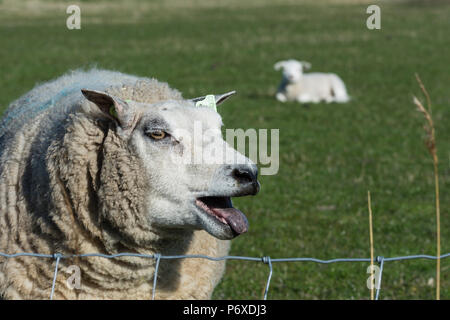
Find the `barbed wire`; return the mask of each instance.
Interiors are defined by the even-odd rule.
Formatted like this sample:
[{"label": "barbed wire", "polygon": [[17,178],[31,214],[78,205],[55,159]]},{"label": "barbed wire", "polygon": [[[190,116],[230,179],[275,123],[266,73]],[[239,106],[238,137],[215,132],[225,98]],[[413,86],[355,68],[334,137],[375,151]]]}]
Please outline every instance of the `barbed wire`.
[{"label": "barbed wire", "polygon": [[[310,262],[323,264],[327,264],[343,262],[371,262],[371,258],[340,258],[325,260],[307,257],[289,258],[281,258],[273,259],[268,256],[259,257],[237,256],[231,256],[213,257],[205,255],[173,255],[167,256],[156,253],[151,255],[132,253],[123,253],[108,255],[107,254],[95,253],[64,255],[59,253],[51,254],[27,253],[23,253],[7,254],[0,251],[0,257],[10,258],[23,257],[33,257],[55,259],[55,267],[50,296],[51,301],[54,295],[59,264],[61,259],[96,257],[111,259],[122,257],[136,257],[156,260],[155,271],[153,279],[152,296],[153,301],[155,298],[160,259],[164,259],[168,260],[175,259],[205,259],[213,261],[234,260],[261,262],[268,265],[269,269],[269,274],[266,283],[263,299],[267,300],[268,293],[273,271],[273,267],[272,263],[285,262]],[[419,259],[437,260],[438,256],[425,255],[416,255],[392,257],[388,258],[381,256],[377,256],[374,262],[378,263],[380,269],[377,281],[375,300],[378,300],[381,287],[382,276],[385,262]],[[450,257],[450,253],[440,255],[440,259],[444,259]]]}]

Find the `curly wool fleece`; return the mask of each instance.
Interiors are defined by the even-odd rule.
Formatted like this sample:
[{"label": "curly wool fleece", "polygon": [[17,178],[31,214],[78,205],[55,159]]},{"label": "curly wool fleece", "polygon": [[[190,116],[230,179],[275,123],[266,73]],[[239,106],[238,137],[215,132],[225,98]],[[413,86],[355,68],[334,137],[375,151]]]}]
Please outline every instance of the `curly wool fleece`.
[{"label": "curly wool fleece", "polygon": [[[143,222],[142,201],[147,183],[142,176],[142,167],[138,159],[129,156],[120,138],[90,112],[83,111],[81,88],[101,90],[119,98],[149,103],[166,100],[182,100],[181,93],[156,80],[126,75],[121,73],[94,69],[89,71],[74,71],[55,80],[38,86],[11,104],[0,123],[0,250],[7,253],[30,252],[46,254],[60,253],[65,254],[98,253],[113,254],[121,252],[177,254],[202,254],[221,257],[229,252],[229,241],[219,240],[205,232],[182,229],[176,231],[153,229]],[[54,299],[151,299],[155,260],[127,257],[114,259],[92,258],[62,259],[56,281]],[[159,269],[156,299],[208,299],[224,271],[225,263],[196,259],[162,260]],[[48,299],[50,294],[55,260],[24,257],[6,259],[0,256],[0,297],[7,299]],[[65,283],[71,274],[66,271],[71,264],[81,268],[82,285],[80,289],[72,289]]]}]

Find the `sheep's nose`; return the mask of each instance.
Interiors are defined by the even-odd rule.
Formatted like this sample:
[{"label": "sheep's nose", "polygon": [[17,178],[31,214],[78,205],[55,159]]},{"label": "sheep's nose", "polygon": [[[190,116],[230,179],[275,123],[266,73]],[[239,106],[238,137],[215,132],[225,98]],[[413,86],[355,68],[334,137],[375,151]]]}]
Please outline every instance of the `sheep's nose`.
[{"label": "sheep's nose", "polygon": [[239,168],[235,168],[232,172],[232,176],[239,182],[244,184],[247,183],[252,183],[256,181],[257,179],[257,175],[254,171],[247,167],[237,167]]},{"label": "sheep's nose", "polygon": [[255,195],[260,191],[260,185],[257,179],[258,171],[256,165],[239,165],[232,170],[231,175],[240,185],[246,189],[250,189],[248,193]]}]

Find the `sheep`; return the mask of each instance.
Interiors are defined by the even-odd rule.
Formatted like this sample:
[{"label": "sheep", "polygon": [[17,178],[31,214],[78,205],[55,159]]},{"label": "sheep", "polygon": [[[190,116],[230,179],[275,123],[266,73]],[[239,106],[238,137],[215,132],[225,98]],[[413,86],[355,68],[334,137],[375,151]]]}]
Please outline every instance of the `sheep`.
[{"label": "sheep", "polygon": [[273,66],[276,71],[282,69],[283,75],[282,80],[278,88],[276,95],[276,99],[281,102],[292,101],[296,101],[302,103],[318,103],[322,101],[329,103],[334,102],[341,103],[345,103],[350,100],[344,82],[336,74],[330,73],[303,73],[303,70],[311,68],[311,64],[309,62],[290,59],[291,60],[279,61]]},{"label": "sheep", "polygon": [[[247,231],[248,222],[244,214],[232,206],[231,197],[253,195],[259,191],[256,165],[225,142],[221,135],[222,120],[217,112],[206,106],[195,106],[199,99],[185,100],[180,92],[155,79],[134,76],[112,71],[93,69],[87,71],[77,70],[38,86],[11,104],[0,125],[0,252],[12,253],[25,252],[71,255],[87,253],[117,254],[123,252],[170,255],[201,254],[216,257],[228,255],[231,239]],[[156,260],[129,256],[109,259],[99,257],[61,259],[53,299],[148,299],[152,297],[152,282]],[[225,263],[200,259],[162,260],[159,266],[156,299],[209,299],[216,285],[224,273]],[[0,258],[0,299],[49,299],[55,260],[24,257]],[[233,161],[198,162],[184,161],[195,154],[200,146],[207,150],[223,150]],[[81,284],[79,288],[68,285],[68,268],[73,265],[81,269]],[[210,133],[208,139],[190,139],[195,123]],[[218,105],[232,94],[214,96]]]}]

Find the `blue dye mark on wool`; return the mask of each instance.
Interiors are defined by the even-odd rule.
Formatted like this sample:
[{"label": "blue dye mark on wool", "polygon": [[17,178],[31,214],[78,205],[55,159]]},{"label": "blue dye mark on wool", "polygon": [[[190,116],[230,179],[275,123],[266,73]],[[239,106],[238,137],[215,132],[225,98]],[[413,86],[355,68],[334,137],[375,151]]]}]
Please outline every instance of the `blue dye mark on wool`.
[{"label": "blue dye mark on wool", "polygon": [[34,89],[19,99],[14,107],[6,110],[3,119],[0,120],[0,138],[9,133],[13,134],[19,128],[28,123],[40,113],[53,108],[52,112],[59,113],[70,112],[72,106],[83,100],[81,89],[86,88],[93,90],[103,91],[110,87],[116,87],[126,85],[132,86],[141,78],[112,71],[93,69],[87,72],[81,71],[74,71]]},{"label": "blue dye mark on wool", "polygon": [[27,113],[28,117],[26,118],[31,118],[43,111],[49,108],[54,106],[56,102],[70,94],[75,92],[81,90],[81,86],[80,88],[76,87],[65,88],[55,96],[43,103],[42,102],[27,104],[26,101],[22,107],[16,107],[16,109],[8,113],[6,117],[1,121],[0,128],[0,136],[4,128],[8,123],[10,121],[17,118],[22,116],[23,114]]},{"label": "blue dye mark on wool", "polygon": [[35,103],[28,103],[31,98],[27,98],[25,102],[20,106],[9,112],[7,114],[0,122],[0,137],[4,135],[7,126],[10,121],[23,117],[27,119],[32,119],[40,113],[46,110],[55,106],[62,99],[70,95],[79,93],[81,96],[81,89],[88,87],[94,90],[99,90],[105,87],[98,83],[93,84],[83,82],[82,84],[78,82],[73,84],[69,87],[65,88],[55,95],[49,99],[44,102],[40,101]]}]

